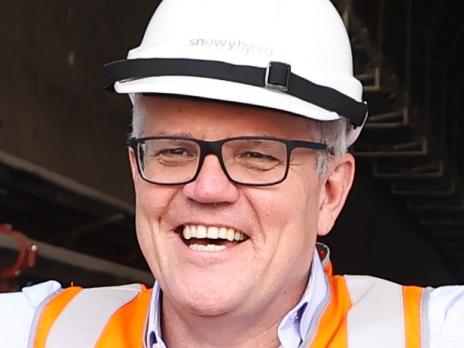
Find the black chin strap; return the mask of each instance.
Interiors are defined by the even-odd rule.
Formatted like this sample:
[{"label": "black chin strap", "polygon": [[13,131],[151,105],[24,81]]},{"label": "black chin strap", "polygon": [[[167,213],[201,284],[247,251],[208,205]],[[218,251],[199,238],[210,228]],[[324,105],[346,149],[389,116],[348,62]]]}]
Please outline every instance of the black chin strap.
[{"label": "black chin strap", "polygon": [[188,76],[217,79],[277,90],[311,103],[327,110],[332,111],[350,120],[355,127],[363,125],[367,117],[368,107],[366,103],[359,102],[332,88],[316,84],[292,73],[290,65],[279,62],[270,62],[268,68],[233,64],[216,61],[188,59],[156,58],[148,59],[134,59],[117,61],[105,65],[103,83],[106,90],[114,91],[114,82],[159,76]]}]

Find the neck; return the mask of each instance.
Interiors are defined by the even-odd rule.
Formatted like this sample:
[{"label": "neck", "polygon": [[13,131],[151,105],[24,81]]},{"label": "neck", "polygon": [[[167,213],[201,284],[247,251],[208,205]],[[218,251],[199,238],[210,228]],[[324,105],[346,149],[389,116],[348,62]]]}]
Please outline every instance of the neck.
[{"label": "neck", "polygon": [[187,311],[183,308],[175,305],[167,296],[163,296],[162,305],[162,325],[163,339],[168,347],[181,347],[204,348],[223,347],[238,348],[261,347],[272,348],[281,346],[278,337],[278,327],[283,318],[299,301],[306,287],[307,279],[292,287],[299,290],[292,293],[288,292],[289,287],[279,293],[269,302],[253,310],[252,313],[239,313],[233,312],[215,316],[197,315]]},{"label": "neck", "polygon": [[278,348],[279,344],[277,333],[278,322],[259,323],[253,323],[248,320],[239,322],[223,317],[206,318],[192,315],[180,317],[173,312],[167,311],[164,317],[170,319],[163,322],[163,338],[168,347],[187,347],[198,348],[227,347],[234,348],[261,347]]}]

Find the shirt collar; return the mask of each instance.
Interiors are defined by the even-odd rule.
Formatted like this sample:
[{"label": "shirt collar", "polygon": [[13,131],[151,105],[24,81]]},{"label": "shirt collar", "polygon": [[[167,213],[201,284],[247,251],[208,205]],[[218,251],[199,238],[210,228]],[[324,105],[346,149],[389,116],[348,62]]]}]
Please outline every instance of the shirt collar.
[{"label": "shirt collar", "polygon": [[317,309],[324,300],[328,290],[323,267],[316,247],[314,250],[313,259],[310,276],[305,290],[300,300],[296,306],[285,315],[278,328],[278,334],[282,348],[297,347],[304,339],[311,325],[311,321],[315,315]]},{"label": "shirt collar", "polygon": [[146,348],[152,348],[155,342],[159,344],[159,348],[166,348],[164,343],[161,337],[161,301],[162,293],[158,282],[156,281],[153,287],[152,297],[150,307],[147,329]]},{"label": "shirt collar", "polygon": [[[282,348],[298,347],[304,339],[314,317],[317,309],[327,296],[328,288],[325,278],[324,270],[316,246],[314,252],[310,275],[306,288],[300,300],[296,306],[285,315],[278,327],[278,335]],[[162,293],[158,282],[155,282],[151,302],[147,330],[146,347],[151,348],[154,343],[158,343],[159,348],[166,348],[161,336],[161,301]]]}]

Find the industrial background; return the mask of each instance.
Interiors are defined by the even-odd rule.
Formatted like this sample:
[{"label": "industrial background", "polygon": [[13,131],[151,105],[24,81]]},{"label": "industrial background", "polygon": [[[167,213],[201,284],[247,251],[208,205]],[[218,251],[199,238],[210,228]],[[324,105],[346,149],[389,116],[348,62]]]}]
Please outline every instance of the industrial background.
[{"label": "industrial background", "polygon": [[[152,279],[137,245],[134,229],[133,195],[126,151],[126,139],[130,129],[130,104],[128,98],[108,94],[101,90],[102,65],[125,57],[128,49],[138,46],[143,32],[158,2],[151,0],[126,1],[104,0],[49,0],[39,2],[1,1],[0,9],[0,231],[0,291],[15,290],[25,285],[49,279],[58,279],[64,286],[73,283],[87,286],[141,281],[150,284]],[[371,274],[407,284],[434,285],[464,283],[464,148],[460,135],[464,133],[463,100],[464,72],[460,69],[464,60],[464,23],[458,0],[334,0],[347,26],[352,41],[356,75],[362,80],[371,115],[360,141],[352,150],[356,154],[358,166],[356,182],[346,207],[333,232],[324,241],[331,246],[336,273]]]}]

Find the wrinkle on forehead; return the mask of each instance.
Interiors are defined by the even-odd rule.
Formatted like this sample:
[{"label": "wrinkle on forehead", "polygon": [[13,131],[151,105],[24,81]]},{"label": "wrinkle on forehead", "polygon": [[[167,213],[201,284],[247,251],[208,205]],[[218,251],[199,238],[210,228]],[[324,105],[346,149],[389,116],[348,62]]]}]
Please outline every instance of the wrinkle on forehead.
[{"label": "wrinkle on forehead", "polygon": [[[192,132],[198,133],[197,136],[203,137],[201,129],[210,126],[213,132],[217,123],[227,121],[236,126],[240,123],[240,135],[254,135],[273,136],[276,130],[280,131],[282,137],[303,140],[315,140],[320,138],[320,131],[319,122],[281,111],[246,105],[197,98],[173,96],[150,96],[136,95],[134,99],[134,118],[133,123],[135,136],[141,136],[149,123],[156,124],[157,116],[165,114],[166,110],[179,116],[192,117],[196,114],[204,114],[217,115],[218,119],[201,123],[192,124],[191,131],[177,129],[174,125],[168,129],[157,129],[155,133],[145,134],[143,135],[164,135],[193,136]],[[247,128],[247,123],[259,121],[259,130],[255,125],[254,130]],[[285,134],[286,130],[294,129],[296,131],[291,133],[296,133],[300,136],[293,136]]]}]

